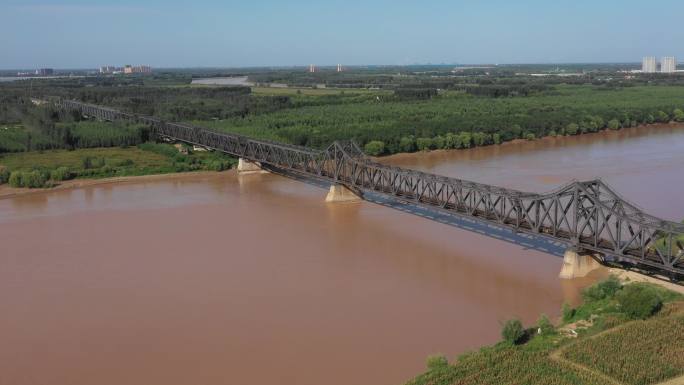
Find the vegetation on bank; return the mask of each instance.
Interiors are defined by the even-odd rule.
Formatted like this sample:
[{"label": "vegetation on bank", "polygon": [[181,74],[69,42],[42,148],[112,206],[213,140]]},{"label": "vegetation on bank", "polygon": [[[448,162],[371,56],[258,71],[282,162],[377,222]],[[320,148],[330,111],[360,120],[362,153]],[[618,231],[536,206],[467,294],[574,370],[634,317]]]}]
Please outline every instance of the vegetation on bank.
[{"label": "vegetation on bank", "polygon": [[502,343],[458,356],[451,364],[445,357],[433,356],[428,358],[427,371],[410,381],[407,385],[498,384],[529,384],[533,385],[564,384],[612,384],[614,380],[631,385],[650,385],[684,374],[684,297],[655,285],[643,283],[630,283],[623,285],[613,276],[586,289],[583,293],[584,303],[576,308],[564,307],[562,321],[556,327],[543,315],[534,326],[524,329],[518,320],[507,321],[502,328]]},{"label": "vegetation on bank", "polygon": [[[518,67],[498,68],[486,73],[461,71],[456,75],[445,68],[422,67],[358,69],[341,73],[326,71],[311,74],[286,71],[252,70],[233,75],[249,76],[261,83],[280,81],[299,88],[224,86],[189,86],[191,74],[178,72],[132,77],[87,77],[74,79],[38,80],[0,84],[0,154],[41,151],[142,146],[156,139],[148,127],[120,122],[98,122],[48,106],[35,106],[30,97],[55,96],[108,106],[130,112],[155,116],[168,121],[188,121],[211,129],[325,149],[332,141],[354,139],[370,155],[377,156],[402,152],[438,149],[457,149],[496,144],[516,139],[533,139],[549,135],[571,135],[659,122],[684,121],[684,76],[624,78],[612,68],[594,67],[595,73],[570,78],[517,76]],[[57,172],[62,165],[41,166],[26,162],[19,171],[6,166],[4,173],[15,171],[27,173],[13,177],[13,183],[28,186],[49,184],[62,178],[128,174],[144,168],[105,160],[92,161],[93,165]],[[191,156],[188,161],[174,160],[157,170],[163,172],[225,167],[215,160],[205,164]],[[541,71],[543,67],[531,66],[526,71]],[[226,76],[218,72],[203,75]],[[336,89],[318,88],[322,84]]]},{"label": "vegetation on bank", "polygon": [[235,167],[236,160],[221,153],[200,151],[194,152],[187,147],[188,154],[181,153],[173,145],[147,142],[134,147],[120,147],[72,150],[48,150],[0,155],[0,184],[6,183],[13,187],[41,188],[54,186],[62,181],[78,178],[102,178],[120,176],[132,176],[205,170],[220,171]]},{"label": "vegetation on bank", "polygon": [[516,139],[533,139],[551,135],[574,135],[606,129],[614,129],[652,123],[666,123],[673,120],[684,121],[684,87],[639,86],[600,92],[591,86],[558,85],[550,91],[525,97],[511,97],[501,98],[479,97],[459,92],[446,92],[426,100],[406,100],[385,96],[345,103],[309,105],[262,114],[208,121],[194,120],[193,123],[214,129],[244,134],[250,136],[321,148],[325,147],[335,140],[354,139],[363,147],[372,142],[382,142],[382,154],[423,150],[465,148],[495,144]]}]

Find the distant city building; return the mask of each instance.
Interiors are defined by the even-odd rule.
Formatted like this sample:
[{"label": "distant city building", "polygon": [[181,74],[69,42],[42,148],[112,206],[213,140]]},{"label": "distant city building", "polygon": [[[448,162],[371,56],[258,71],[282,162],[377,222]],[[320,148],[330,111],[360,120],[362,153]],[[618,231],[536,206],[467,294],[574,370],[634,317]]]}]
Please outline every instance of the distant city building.
[{"label": "distant city building", "polygon": [[676,61],[675,57],[663,57],[661,63],[661,72],[664,73],[672,73],[676,72]]},{"label": "distant city building", "polygon": [[316,72],[316,66],[313,64],[312,63],[309,67],[309,72],[312,73]]},{"label": "distant city building", "polygon": [[125,65],[123,71],[126,74],[133,74],[137,73],[148,74],[152,72],[152,70],[150,66],[142,65],[137,66]]},{"label": "distant city building", "polygon": [[42,69],[38,69],[35,71],[35,75],[40,76],[49,76],[54,74],[54,70],[51,68],[40,68]]},{"label": "distant city building", "polygon": [[109,66],[101,66],[100,69],[100,73],[103,74],[111,74],[119,72],[122,72],[122,68],[121,67]]},{"label": "distant city building", "polygon": [[653,73],[657,72],[656,59],[655,57],[644,57],[642,63],[642,72],[645,73]]},{"label": "distant city building", "polygon": [[343,70],[343,68],[341,64],[338,64],[337,67],[337,72],[342,72]]}]

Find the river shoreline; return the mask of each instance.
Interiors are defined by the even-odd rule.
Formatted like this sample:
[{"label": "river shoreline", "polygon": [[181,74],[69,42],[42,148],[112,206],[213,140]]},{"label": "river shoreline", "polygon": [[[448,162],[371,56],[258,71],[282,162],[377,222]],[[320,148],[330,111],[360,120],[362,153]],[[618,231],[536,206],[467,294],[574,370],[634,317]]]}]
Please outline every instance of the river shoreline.
[{"label": "river shoreline", "polygon": [[[493,145],[471,147],[466,149],[439,149],[406,153],[399,153],[373,158],[381,163],[387,162],[391,165],[399,166],[406,161],[410,161],[417,155],[426,155],[432,157],[437,157],[455,154],[475,153],[494,148],[503,152],[529,145],[540,146],[552,146],[556,140],[594,140],[597,136],[618,135],[628,130],[636,132],[645,129],[684,129],[684,122],[671,122],[669,123],[661,123],[649,124],[615,130],[606,129],[593,133],[588,133],[571,136],[547,136],[533,140],[517,139]],[[100,185],[146,181],[169,180],[218,175],[222,172],[204,171],[171,173],[91,179],[85,178],[60,182],[57,186],[49,188],[13,188],[6,185],[0,185],[0,199],[6,199],[31,194],[35,194]],[[236,170],[227,170],[234,173]]]},{"label": "river shoreline", "polygon": [[235,173],[235,170],[220,171],[203,171],[172,173],[114,177],[93,179],[78,179],[63,181],[51,188],[15,188],[5,185],[0,185],[0,200],[14,198],[27,195],[34,195],[66,190],[103,185],[134,183],[153,181],[186,180],[190,180],[199,178],[212,177]]}]

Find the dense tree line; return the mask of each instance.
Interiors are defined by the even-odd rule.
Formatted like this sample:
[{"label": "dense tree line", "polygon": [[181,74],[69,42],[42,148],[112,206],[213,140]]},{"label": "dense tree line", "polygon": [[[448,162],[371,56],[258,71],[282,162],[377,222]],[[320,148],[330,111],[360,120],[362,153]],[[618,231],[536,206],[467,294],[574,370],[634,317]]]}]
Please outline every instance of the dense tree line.
[{"label": "dense tree line", "polygon": [[249,117],[228,119],[224,121],[204,121],[196,123],[216,129],[325,149],[334,140],[353,139],[362,145],[372,142],[382,142],[382,147],[375,143],[371,147],[376,154],[381,147],[384,154],[435,148],[465,148],[498,143],[515,139],[532,139],[550,135],[572,135],[653,123],[665,123],[673,120],[684,121],[684,87],[668,86],[639,86],[599,93],[592,85],[574,86],[555,86],[553,90],[520,97],[481,98],[457,92],[446,92],[427,100],[399,100],[382,96],[353,103],[302,107]]}]

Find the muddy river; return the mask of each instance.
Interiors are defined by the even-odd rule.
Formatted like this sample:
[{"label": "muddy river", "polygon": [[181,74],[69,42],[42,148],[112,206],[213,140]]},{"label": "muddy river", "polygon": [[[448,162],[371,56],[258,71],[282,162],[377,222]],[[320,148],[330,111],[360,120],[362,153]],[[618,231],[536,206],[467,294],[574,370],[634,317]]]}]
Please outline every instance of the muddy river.
[{"label": "muddy river", "polygon": [[[440,352],[450,357],[499,340],[500,323],[514,316],[531,325],[542,312],[556,317],[563,301],[576,301],[578,289],[593,280],[560,281],[557,276],[562,262],[560,258],[368,202],[326,205],[324,189],[275,175],[238,176],[231,172],[218,175],[104,185],[0,199],[0,385],[111,385],[190,384],[399,385],[423,370],[426,356]],[[569,138],[549,139],[462,151],[401,155],[382,159],[388,163],[530,191],[547,191],[573,179],[601,178],[646,211],[675,221],[684,218],[684,128],[663,127],[634,129]]]}]

